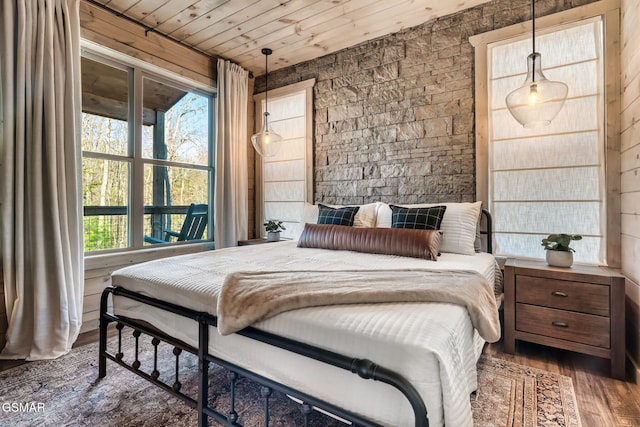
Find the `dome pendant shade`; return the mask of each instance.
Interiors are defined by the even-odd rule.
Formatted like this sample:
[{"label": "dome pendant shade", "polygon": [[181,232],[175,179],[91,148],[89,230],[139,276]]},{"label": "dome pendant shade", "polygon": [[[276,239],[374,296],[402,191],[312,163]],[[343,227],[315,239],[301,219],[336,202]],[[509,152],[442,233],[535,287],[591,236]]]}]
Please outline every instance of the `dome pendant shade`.
[{"label": "dome pendant shade", "polygon": [[260,131],[252,136],[251,140],[254,148],[259,155],[263,157],[272,157],[276,155],[280,149],[282,137],[269,129],[268,118],[269,113],[265,111],[262,127]]},{"label": "dome pendant shade", "polygon": [[541,55],[536,52],[529,55],[527,59],[528,65],[528,71],[526,79],[523,85],[519,88],[509,93],[506,98],[506,103],[510,112],[515,119],[526,128],[548,125],[556,116],[562,108],[566,99],[568,91],[568,87],[565,83],[547,80],[542,72],[541,63]]}]

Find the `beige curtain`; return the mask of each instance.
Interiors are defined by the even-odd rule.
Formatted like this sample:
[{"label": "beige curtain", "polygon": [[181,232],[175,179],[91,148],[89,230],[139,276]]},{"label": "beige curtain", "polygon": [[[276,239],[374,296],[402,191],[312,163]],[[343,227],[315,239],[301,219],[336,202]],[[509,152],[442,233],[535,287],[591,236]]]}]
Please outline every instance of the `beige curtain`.
[{"label": "beige curtain", "polygon": [[247,239],[248,204],[247,130],[248,72],[237,65],[228,61],[218,60],[217,71],[218,71],[217,116],[216,125],[217,129],[216,150],[215,223],[214,239],[216,248],[236,246],[238,240]]},{"label": "beige curtain", "polygon": [[8,320],[7,343],[0,358],[33,360],[55,358],[69,351],[79,332],[82,317],[83,273],[81,182],[80,119],[81,108],[79,0],[3,0],[0,12],[1,37],[0,66],[1,79],[0,180],[0,243]]}]

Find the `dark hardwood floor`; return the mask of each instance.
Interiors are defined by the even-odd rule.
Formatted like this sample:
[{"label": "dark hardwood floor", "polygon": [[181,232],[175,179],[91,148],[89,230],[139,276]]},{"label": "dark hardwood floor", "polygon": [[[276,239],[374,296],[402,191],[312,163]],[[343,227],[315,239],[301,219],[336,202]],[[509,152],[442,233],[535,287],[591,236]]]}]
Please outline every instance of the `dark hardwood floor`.
[{"label": "dark hardwood floor", "polygon": [[[640,388],[634,367],[627,361],[627,381],[616,380],[609,377],[609,365],[608,360],[524,342],[517,342],[515,356],[502,352],[502,341],[494,344],[489,344],[485,349],[485,353],[498,358],[568,376],[572,378],[583,427],[613,427],[640,426]],[[74,347],[97,341],[98,337],[97,330],[80,335]],[[0,360],[0,372],[26,362]]]}]

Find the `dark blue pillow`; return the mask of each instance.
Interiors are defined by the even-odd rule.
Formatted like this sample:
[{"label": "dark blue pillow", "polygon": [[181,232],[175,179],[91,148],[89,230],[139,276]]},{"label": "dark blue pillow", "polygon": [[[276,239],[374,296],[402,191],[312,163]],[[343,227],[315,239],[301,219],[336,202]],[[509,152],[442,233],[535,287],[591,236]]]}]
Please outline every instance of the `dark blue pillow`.
[{"label": "dark blue pillow", "polygon": [[350,207],[334,208],[322,204],[318,204],[319,212],[317,224],[331,224],[338,225],[353,226],[355,216],[359,209],[359,206]]},{"label": "dark blue pillow", "polygon": [[439,230],[446,209],[445,205],[429,207],[410,208],[393,205],[389,205],[392,211],[392,228],[426,229],[435,230]]}]

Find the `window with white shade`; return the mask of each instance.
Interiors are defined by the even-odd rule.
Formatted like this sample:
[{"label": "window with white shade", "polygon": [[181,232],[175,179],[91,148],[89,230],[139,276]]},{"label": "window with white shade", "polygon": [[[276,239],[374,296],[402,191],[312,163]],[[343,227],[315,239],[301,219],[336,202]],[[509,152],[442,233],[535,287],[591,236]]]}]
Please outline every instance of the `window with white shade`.
[{"label": "window with white shade", "polygon": [[[257,156],[258,167],[257,180],[257,231],[259,236],[264,236],[265,231],[262,225],[266,220],[283,220],[286,230],[280,234],[285,238],[299,235],[302,226],[301,221],[304,203],[313,201],[312,190],[312,92],[314,79],[299,83],[270,91],[268,97],[269,122],[272,130],[283,137],[279,151],[275,156],[263,158]],[[264,109],[264,93],[254,96],[256,103],[256,117],[262,117]]]},{"label": "window with white shade", "polygon": [[565,82],[569,87],[568,98],[562,110],[550,125],[531,129],[523,128],[510,114],[506,107],[505,96],[524,81],[526,73],[526,59],[531,50],[530,35],[487,44],[488,139],[487,144],[488,180],[487,197],[494,220],[495,253],[501,255],[541,258],[545,255],[540,241],[550,233],[582,234],[583,240],[573,243],[576,262],[606,264],[605,114],[604,90],[603,25],[601,17],[553,28],[536,35],[536,50],[542,54],[543,71],[548,79]]}]

